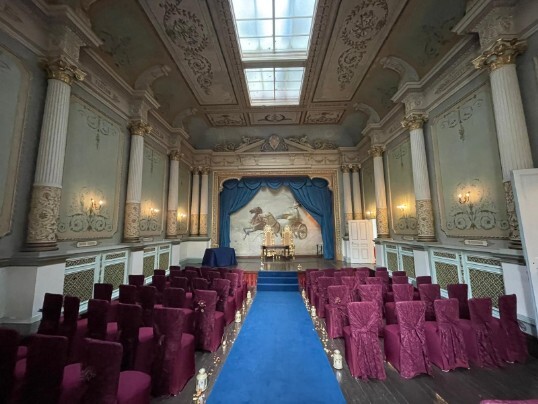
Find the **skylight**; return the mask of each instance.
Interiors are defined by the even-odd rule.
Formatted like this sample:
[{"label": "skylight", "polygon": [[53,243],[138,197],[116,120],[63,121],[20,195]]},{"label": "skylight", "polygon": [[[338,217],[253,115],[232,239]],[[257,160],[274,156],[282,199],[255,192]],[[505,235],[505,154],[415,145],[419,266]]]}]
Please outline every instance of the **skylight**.
[{"label": "skylight", "polygon": [[255,106],[268,105],[298,105],[300,98],[303,79],[305,62],[307,58],[316,6],[316,0],[230,0],[232,5],[238,39],[251,105]]}]

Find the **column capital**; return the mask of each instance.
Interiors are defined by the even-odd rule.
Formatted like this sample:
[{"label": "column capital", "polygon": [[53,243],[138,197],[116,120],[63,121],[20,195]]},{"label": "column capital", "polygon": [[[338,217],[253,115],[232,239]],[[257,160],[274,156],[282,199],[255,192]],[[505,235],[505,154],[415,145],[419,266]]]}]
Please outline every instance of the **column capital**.
[{"label": "column capital", "polygon": [[210,171],[210,168],[208,167],[202,167],[200,170],[201,174],[204,175],[209,175]]},{"label": "column capital", "polygon": [[413,130],[420,129],[422,128],[424,123],[428,120],[427,116],[421,113],[413,113],[408,115],[407,115],[401,123],[402,127],[403,127],[409,130]]},{"label": "column capital", "polygon": [[372,145],[369,151],[368,152],[369,155],[373,157],[382,157],[385,147],[382,145]]},{"label": "column capital", "polygon": [[129,128],[131,135],[142,136],[142,137],[150,133],[152,129],[152,128],[147,122],[140,120],[134,120],[136,121],[132,121],[129,125]]},{"label": "column capital", "polygon": [[73,81],[83,81],[87,73],[84,72],[75,65],[67,61],[64,57],[61,57],[53,60],[43,62],[43,66],[47,73],[49,79],[53,79],[62,81],[68,85],[72,85]]},{"label": "column capital", "polygon": [[480,70],[488,67],[490,71],[491,71],[508,64],[514,64],[518,55],[524,52],[527,48],[526,42],[516,38],[510,39],[505,39],[501,38],[496,41],[478,57],[472,61],[475,68]]},{"label": "column capital", "polygon": [[351,172],[359,172],[359,170],[361,167],[361,165],[359,164],[355,164],[351,166]]},{"label": "column capital", "polygon": [[180,161],[181,157],[181,154],[179,150],[171,150],[169,155],[170,159],[170,160],[179,161]]},{"label": "column capital", "polygon": [[343,164],[341,167],[342,174],[343,173],[349,173],[352,167],[352,165],[350,164]]},{"label": "column capital", "polygon": [[192,167],[191,170],[192,174],[195,175],[199,175],[199,172],[200,174],[202,168],[200,167]]}]

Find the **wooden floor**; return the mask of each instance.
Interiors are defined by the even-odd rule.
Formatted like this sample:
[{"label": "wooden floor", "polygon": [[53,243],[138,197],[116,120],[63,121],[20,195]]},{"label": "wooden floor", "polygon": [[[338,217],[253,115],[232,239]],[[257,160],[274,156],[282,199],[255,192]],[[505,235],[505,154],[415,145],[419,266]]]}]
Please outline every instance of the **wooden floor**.
[{"label": "wooden floor", "polygon": [[[387,380],[383,382],[374,381],[366,382],[353,379],[344,361],[344,369],[334,372],[348,403],[456,403],[473,404],[485,399],[523,399],[538,398],[538,344],[536,339],[530,339],[529,348],[532,355],[526,364],[507,364],[503,369],[487,369],[473,368],[469,370],[461,370],[445,373],[433,366],[433,376],[420,376],[410,380],[402,379],[396,370],[386,363]],[[221,346],[215,354],[196,352],[196,369],[203,367],[210,372],[208,389],[206,397],[210,394],[211,389],[240,329],[241,325],[232,323],[225,331],[226,347]],[[319,268],[340,267],[339,263],[313,258],[307,258],[272,266],[272,270],[295,270],[298,263],[304,268]],[[154,399],[153,403],[193,403],[193,396],[195,392],[195,377],[189,382],[181,394],[176,397]],[[328,355],[336,348],[344,353],[343,339],[332,340],[323,336],[321,320],[316,328]],[[259,270],[260,259],[239,259],[238,267],[248,270]],[[252,404],[257,402],[253,396]]]}]

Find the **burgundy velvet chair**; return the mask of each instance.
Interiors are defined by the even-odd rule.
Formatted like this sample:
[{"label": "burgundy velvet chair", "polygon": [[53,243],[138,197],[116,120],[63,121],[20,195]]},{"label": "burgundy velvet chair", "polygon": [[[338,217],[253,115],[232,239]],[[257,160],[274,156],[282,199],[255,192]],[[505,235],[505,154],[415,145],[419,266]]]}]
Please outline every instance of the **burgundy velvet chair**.
[{"label": "burgundy velvet chair", "polygon": [[187,267],[183,273],[183,276],[187,277],[187,278],[189,282],[189,291],[194,291],[193,284],[194,277],[195,278],[197,278],[201,276],[198,272],[199,271],[193,268],[195,267],[191,267],[194,269],[186,269],[190,267]]},{"label": "burgundy velvet chair", "polygon": [[500,354],[504,340],[502,336],[500,325],[492,316],[492,303],[491,298],[473,298],[468,301],[471,320],[460,320],[459,324],[463,332],[464,338],[469,360],[472,364],[481,367],[498,367],[503,365]]},{"label": "burgundy velvet chair", "polygon": [[512,363],[515,362],[524,363],[528,357],[528,350],[526,337],[519,327],[517,319],[517,298],[515,294],[500,296],[498,301],[499,307],[501,334],[504,341],[502,345],[501,356],[504,361]]},{"label": "burgundy velvet chair", "polygon": [[426,342],[424,329],[425,315],[425,303],[421,301],[396,302],[396,311],[398,319],[398,325],[387,325],[385,328],[384,343],[386,359],[397,369],[403,378],[411,378],[423,373],[430,374],[432,373]]},{"label": "burgundy velvet chair", "polygon": [[183,323],[183,332],[188,333],[194,335],[194,310],[184,307],[185,297],[185,293],[184,289],[178,288],[166,288],[163,297],[163,307],[174,308],[182,309],[181,310],[183,313],[184,318]]},{"label": "burgundy velvet chair", "polygon": [[194,298],[195,312],[195,341],[197,349],[214,352],[218,349],[224,332],[225,323],[224,318],[224,313],[216,311],[217,292],[212,290],[196,290]]},{"label": "burgundy velvet chair", "polygon": [[209,273],[211,269],[210,267],[206,267],[204,266],[200,268],[201,276],[203,278],[207,280],[209,280]]},{"label": "burgundy velvet chair", "polygon": [[78,363],[67,366],[64,370],[62,388],[62,393],[59,404],[91,403],[108,404],[150,404],[151,377],[145,373],[134,371],[128,371],[120,372],[121,363],[123,350],[121,344],[113,342],[87,339],[85,343],[85,350],[82,363]]},{"label": "burgundy velvet chair", "polygon": [[241,308],[241,299],[238,292],[238,287],[239,275],[235,273],[231,272],[229,272],[225,275],[225,279],[229,280],[230,281],[230,285],[229,294],[234,297],[235,309],[236,310],[240,310]]},{"label": "burgundy velvet chair", "polygon": [[325,318],[325,307],[328,302],[328,296],[327,291],[328,287],[334,285],[335,279],[332,277],[323,276],[318,279],[318,287],[317,302],[316,309],[318,317]]},{"label": "burgundy velvet chair", "polygon": [[337,271],[333,268],[325,268],[327,269],[323,269],[322,271],[326,277],[334,277],[335,271]]},{"label": "burgundy velvet chair", "polygon": [[138,287],[135,285],[120,285],[119,288],[119,303],[128,304],[135,304],[137,303],[138,295]]},{"label": "burgundy velvet chair", "polygon": [[425,333],[429,356],[431,362],[444,371],[449,371],[458,368],[469,368],[469,364],[463,334],[459,324],[459,309],[457,299],[443,299],[434,301],[434,306],[436,314],[436,322],[430,321],[425,321]]},{"label": "burgundy velvet chair", "polygon": [[183,307],[191,309],[193,308],[193,295],[191,291],[190,292],[190,287],[188,278],[184,277],[175,277],[175,276],[170,278],[170,286],[174,288],[180,288],[185,290],[185,302]]},{"label": "burgundy velvet chair", "polygon": [[192,280],[192,284],[193,290],[208,290],[209,288],[209,282],[207,279],[198,277]]},{"label": "burgundy velvet chair", "polygon": [[392,278],[400,276],[407,276],[406,271],[393,271],[392,274]]},{"label": "burgundy velvet chair", "polygon": [[45,293],[44,298],[42,310],[42,317],[37,333],[47,335],[57,335],[59,330],[60,321],[61,313],[63,302],[63,295],[57,294]]},{"label": "burgundy velvet chair", "polygon": [[128,283],[129,285],[133,285],[139,287],[140,287],[144,286],[145,276],[143,275],[129,275],[128,278]]},{"label": "burgundy velvet chair", "polygon": [[154,269],[154,275],[159,276],[166,276],[166,270],[164,269]]},{"label": "burgundy velvet chair", "polygon": [[357,280],[359,284],[366,284],[366,280],[369,276],[369,272],[367,271],[361,270],[357,270],[354,274],[354,276]]},{"label": "burgundy velvet chair", "polygon": [[362,301],[368,301],[373,302],[377,305],[379,313],[379,317],[378,332],[380,336],[383,334],[383,320],[382,322],[383,314],[383,306],[382,289],[382,285],[376,284],[370,285],[358,285],[358,292]]},{"label": "burgundy velvet chair", "polygon": [[210,287],[212,285],[215,279],[221,279],[221,276],[219,272],[217,271],[211,270],[208,275]]},{"label": "burgundy velvet chair", "polygon": [[170,265],[169,268],[170,271],[175,270],[180,271],[181,269],[181,265]]},{"label": "burgundy velvet chair", "polygon": [[181,392],[189,379],[193,377],[195,373],[195,343],[194,336],[190,334],[182,332],[184,317],[184,313],[179,308],[156,308],[155,310],[153,331],[156,348],[152,371],[152,391],[154,396],[172,395],[174,396]]},{"label": "burgundy velvet chair", "polygon": [[417,276],[416,279],[416,283],[417,287],[421,285],[422,284],[432,284],[432,280],[431,276]]},{"label": "burgundy velvet chair", "polygon": [[361,268],[357,268],[355,272],[355,276],[360,273],[360,274],[364,274],[361,276],[364,278],[370,277],[372,272],[374,271],[369,268],[365,267],[359,267]]},{"label": "burgundy velvet chair", "polygon": [[376,274],[378,272],[388,272],[388,271],[387,267],[380,266],[376,266],[375,269]]},{"label": "burgundy velvet chair", "polygon": [[305,284],[306,294],[309,300],[310,300],[312,285],[312,274],[318,271],[319,271],[319,269],[311,268],[305,270],[305,275],[306,279]]},{"label": "burgundy velvet chair", "polygon": [[60,336],[41,335],[37,334],[32,336],[29,345],[27,358],[18,361],[15,368],[15,380],[14,403],[28,403],[55,404],[59,402],[62,386],[64,368],[67,362],[68,352],[68,338]]},{"label": "burgundy velvet chair", "polygon": [[210,289],[217,291],[218,297],[216,306],[216,310],[224,313],[225,324],[227,325],[231,323],[234,319],[235,313],[235,301],[234,297],[229,295],[230,281],[226,279],[214,279]]},{"label": "burgundy velvet chair", "polygon": [[0,328],[0,403],[8,403],[10,400],[14,383],[14,371],[17,358],[19,335],[17,331],[6,328]]},{"label": "burgundy velvet chair", "polygon": [[348,287],[344,285],[332,285],[327,288],[328,304],[325,305],[325,310],[327,333],[330,338],[336,338],[343,337],[343,327],[349,324],[348,323],[347,304],[351,302],[350,297],[350,293]]},{"label": "burgundy velvet chair", "polygon": [[448,298],[456,298],[459,303],[459,313],[460,319],[470,319],[470,315],[468,301],[468,284],[447,284]]},{"label": "burgundy velvet chair", "polygon": [[392,286],[396,284],[408,284],[409,280],[407,276],[403,276],[399,275],[401,276],[394,276],[391,278],[392,284],[389,292],[387,292],[386,298],[386,302],[394,302],[394,298],[392,290]]},{"label": "burgundy velvet chair", "polygon": [[390,289],[389,290],[390,279],[389,275],[387,271],[376,271],[375,276],[375,278],[379,278],[382,279],[383,283],[383,295],[384,299],[385,299]]},{"label": "burgundy velvet chair", "polygon": [[109,283],[95,283],[93,289],[93,299],[106,300],[110,302],[111,302],[112,298],[113,289],[113,285]]},{"label": "burgundy velvet chair", "polygon": [[318,271],[311,274],[311,288],[310,292],[309,299],[311,305],[317,306],[318,281],[318,280],[321,277],[325,275],[322,271]]},{"label": "burgundy velvet chair", "polygon": [[435,317],[434,302],[436,300],[441,299],[440,289],[440,285],[436,284],[424,284],[419,286],[419,290],[420,300],[425,302],[426,308],[425,317],[426,321],[435,321]]},{"label": "burgundy velvet chair", "polygon": [[179,268],[175,269],[171,267],[170,268],[169,278],[176,277],[184,277],[184,275],[183,271]]},{"label": "burgundy velvet chair", "polygon": [[359,286],[360,282],[360,280],[354,276],[345,276],[341,278],[342,282],[342,286],[343,285],[347,286],[350,296],[350,302],[356,301],[360,301],[360,297],[359,296],[357,287]]},{"label": "burgundy velvet chair", "polygon": [[156,295],[157,291],[155,287],[151,286],[143,286],[139,288],[140,303],[142,310],[142,323],[144,327],[153,327],[153,316],[154,308],[156,301]]},{"label": "burgundy velvet chair", "polygon": [[239,306],[242,306],[243,302],[246,298],[248,289],[247,283],[244,276],[244,270],[240,269],[235,268],[237,269],[232,269],[232,272],[238,274],[238,281],[237,288],[239,289],[240,295],[240,302]]},{"label": "burgundy velvet chair", "polygon": [[333,284],[338,285],[342,285],[342,277],[347,276],[348,274],[342,270],[338,271],[336,271],[334,275],[335,283]]},{"label": "burgundy velvet chair", "polygon": [[166,276],[164,275],[153,275],[152,280],[152,284],[156,289],[156,294],[155,299],[157,304],[162,304],[163,294],[166,287]]},{"label": "burgundy velvet chair", "polygon": [[388,286],[385,282],[385,280],[381,277],[376,277],[378,276],[374,277],[371,277],[365,278],[365,284],[368,285],[380,285],[382,288],[382,301],[384,302],[386,298],[386,294],[388,290]]},{"label": "burgundy velvet chair", "polygon": [[221,278],[225,279],[226,274],[230,273],[230,270],[227,268],[219,268],[221,267],[217,268],[217,269],[221,275]]},{"label": "burgundy velvet chair", "polygon": [[66,295],[64,298],[64,309],[62,322],[59,328],[59,334],[68,338],[69,344],[69,351],[70,353],[73,346],[74,339],[77,331],[77,325],[79,314],[80,303],[80,299],[77,297]]},{"label": "burgundy velvet chair", "polygon": [[369,378],[383,380],[387,379],[383,363],[383,358],[378,337],[378,325],[381,320],[376,302],[353,302],[348,304],[348,310],[350,326],[344,327],[345,351],[345,357],[351,373],[353,377],[359,378],[365,380]]},{"label": "burgundy velvet chair", "polygon": [[88,301],[87,322],[87,332],[85,337],[95,339],[105,340],[107,333],[107,313],[109,309],[110,304],[107,300],[91,299]]},{"label": "burgundy velvet chair", "polygon": [[385,303],[385,316],[387,325],[393,324],[397,324],[398,322],[396,314],[396,307],[395,303],[401,301],[412,301],[413,297],[414,289],[412,285],[407,283],[408,284],[394,284],[392,293],[393,297],[393,301]]}]

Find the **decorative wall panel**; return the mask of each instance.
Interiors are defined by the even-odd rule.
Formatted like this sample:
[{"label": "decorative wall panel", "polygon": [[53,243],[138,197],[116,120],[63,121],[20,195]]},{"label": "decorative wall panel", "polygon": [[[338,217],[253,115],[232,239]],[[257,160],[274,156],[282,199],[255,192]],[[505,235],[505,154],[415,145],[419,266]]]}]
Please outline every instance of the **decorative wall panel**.
[{"label": "decorative wall panel", "polygon": [[57,237],[61,240],[72,240],[94,238],[110,238],[117,230],[118,221],[119,195],[121,184],[121,174],[123,159],[123,144],[126,133],[125,126],[111,119],[79,98],[72,96],[71,98],[63,178],[59,225]]},{"label": "decorative wall panel", "polygon": [[0,237],[10,231],[14,197],[20,153],[20,147],[28,93],[29,75],[20,62],[10,53],[0,46],[0,80],[2,87],[0,94]]},{"label": "decorative wall panel", "polygon": [[275,235],[275,244],[282,244],[282,232],[285,226],[289,224],[292,229],[296,255],[316,255],[316,244],[322,244],[321,229],[319,225],[309,213],[297,203],[288,187],[281,187],[275,190],[263,187],[253,199],[241,210],[231,215],[230,235],[231,245],[239,256],[260,256],[263,239],[263,229],[265,225],[271,226]]},{"label": "decorative wall panel", "polygon": [[252,125],[282,125],[299,124],[300,120],[301,113],[292,111],[290,112],[285,112],[280,111],[276,112],[258,112],[249,114],[250,120]]},{"label": "decorative wall panel", "polygon": [[140,220],[140,235],[145,236],[160,235],[163,227],[164,209],[166,185],[167,156],[155,150],[147,145],[144,145],[144,152],[142,186],[141,211]]},{"label": "decorative wall panel", "polygon": [[179,167],[179,185],[178,189],[179,193],[178,198],[178,219],[177,223],[178,227],[178,234],[182,235],[188,233],[189,223],[190,202],[191,188],[191,173],[189,169],[185,164],[180,162]]},{"label": "decorative wall panel", "polygon": [[363,163],[360,171],[361,175],[361,182],[363,190],[362,194],[363,196],[363,210],[365,219],[371,219],[375,218],[376,212],[375,186],[374,177],[373,159],[369,159]]},{"label": "decorative wall panel", "polygon": [[491,96],[489,85],[485,84],[431,120],[437,179],[437,188],[440,204],[441,228],[449,237],[473,237],[504,238],[508,237],[508,224],[499,153]]},{"label": "decorative wall panel", "polygon": [[408,139],[388,151],[388,165],[387,163],[389,207],[391,211],[391,222],[392,230],[395,234],[412,235],[417,234],[417,226],[415,196],[414,191],[412,166],[410,142]]}]

